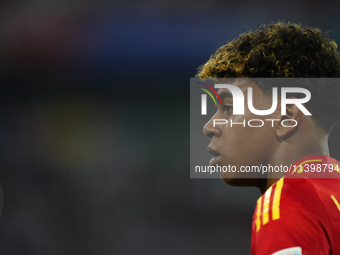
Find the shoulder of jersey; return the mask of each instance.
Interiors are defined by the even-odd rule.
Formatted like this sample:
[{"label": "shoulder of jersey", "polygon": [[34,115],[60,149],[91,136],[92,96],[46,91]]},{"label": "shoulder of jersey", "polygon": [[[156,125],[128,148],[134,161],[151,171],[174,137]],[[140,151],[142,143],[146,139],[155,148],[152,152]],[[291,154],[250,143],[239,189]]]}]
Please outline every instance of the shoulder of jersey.
[{"label": "shoulder of jersey", "polygon": [[303,178],[282,178],[275,183],[258,199],[254,215],[255,227],[257,232],[264,226],[273,221],[277,221],[288,215],[283,215],[281,211],[291,208],[294,210],[300,210],[301,208],[308,211],[309,209],[314,207],[313,202],[318,199],[313,187],[313,186],[309,181],[309,179]]}]

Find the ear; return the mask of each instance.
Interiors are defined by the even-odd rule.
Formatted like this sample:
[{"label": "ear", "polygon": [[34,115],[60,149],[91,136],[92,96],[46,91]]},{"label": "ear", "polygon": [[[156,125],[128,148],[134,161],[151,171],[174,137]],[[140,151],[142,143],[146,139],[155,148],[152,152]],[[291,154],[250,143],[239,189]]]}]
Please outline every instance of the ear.
[{"label": "ear", "polygon": [[302,118],[302,113],[300,109],[294,104],[288,104],[286,107],[286,115],[281,116],[281,121],[276,132],[278,138],[284,139],[294,134],[298,127]]}]

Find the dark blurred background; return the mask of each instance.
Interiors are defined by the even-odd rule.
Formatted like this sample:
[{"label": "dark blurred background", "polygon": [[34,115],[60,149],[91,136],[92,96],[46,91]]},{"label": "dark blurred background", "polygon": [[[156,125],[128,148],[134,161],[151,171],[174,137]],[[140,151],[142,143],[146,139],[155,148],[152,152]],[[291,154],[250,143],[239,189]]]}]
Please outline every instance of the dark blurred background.
[{"label": "dark blurred background", "polygon": [[[223,1],[213,0],[161,1],[56,0],[4,1],[0,2],[0,168],[0,179],[4,194],[4,206],[0,221],[0,254],[47,254],[101,254],[249,254],[252,216],[256,201],[260,194],[256,188],[232,188],[217,180],[189,179],[189,78],[194,76],[199,65],[205,62],[217,48],[249,29],[256,29],[262,24],[285,20],[319,27],[340,43],[340,2],[292,1]],[[340,158],[338,125],[331,139],[332,156]]]}]

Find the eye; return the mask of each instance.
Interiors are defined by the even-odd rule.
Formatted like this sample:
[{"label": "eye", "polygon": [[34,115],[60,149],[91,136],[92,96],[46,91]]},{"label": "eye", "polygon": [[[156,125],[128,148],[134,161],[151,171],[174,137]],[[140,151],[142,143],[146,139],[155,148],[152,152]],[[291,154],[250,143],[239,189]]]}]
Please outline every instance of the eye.
[{"label": "eye", "polygon": [[231,113],[233,109],[233,106],[227,105],[223,105],[223,108],[226,113],[227,114]]}]

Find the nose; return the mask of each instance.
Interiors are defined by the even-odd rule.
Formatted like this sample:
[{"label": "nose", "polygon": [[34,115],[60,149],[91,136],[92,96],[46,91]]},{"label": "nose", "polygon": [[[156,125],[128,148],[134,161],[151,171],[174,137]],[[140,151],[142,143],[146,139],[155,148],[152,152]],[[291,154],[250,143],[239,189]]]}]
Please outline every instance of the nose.
[{"label": "nose", "polygon": [[215,117],[214,115],[204,126],[203,129],[204,136],[205,135],[210,138],[212,138],[214,136],[220,137],[222,135],[222,131],[220,127],[219,126],[221,125],[214,125],[214,121]]}]

